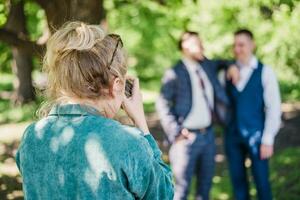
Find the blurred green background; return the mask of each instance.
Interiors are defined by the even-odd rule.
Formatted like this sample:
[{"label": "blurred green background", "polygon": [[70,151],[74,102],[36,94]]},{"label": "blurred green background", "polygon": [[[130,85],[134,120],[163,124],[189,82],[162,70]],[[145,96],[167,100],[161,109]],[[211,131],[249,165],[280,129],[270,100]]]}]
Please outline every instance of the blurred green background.
[{"label": "blurred green background", "polygon": [[[120,34],[124,42],[124,46],[128,53],[128,59],[129,73],[139,77],[144,95],[145,107],[146,112],[150,115],[155,111],[154,104],[160,88],[160,80],[165,70],[181,57],[177,47],[177,39],[183,31],[187,29],[199,32],[203,40],[206,54],[210,58],[232,58],[231,50],[233,41],[233,32],[239,28],[248,28],[254,32],[257,48],[257,56],[265,63],[273,67],[278,77],[283,101],[287,105],[297,105],[300,100],[300,28],[299,24],[300,16],[300,0],[214,0],[210,1],[198,0],[100,0],[96,2],[99,8],[98,24],[102,19],[102,24],[108,31]],[[7,131],[9,136],[19,124],[30,122],[36,119],[35,111],[44,98],[40,95],[40,89],[39,85],[43,85],[43,75],[41,71],[41,54],[30,52],[29,60],[32,65],[33,86],[37,88],[35,95],[27,101],[21,98],[18,89],[23,82],[18,81],[17,70],[23,67],[17,66],[13,55],[14,49],[22,50],[22,46],[16,42],[28,41],[40,48],[51,31],[62,24],[51,18],[51,10],[46,6],[54,2],[60,7],[68,9],[67,1],[73,9],[78,1],[16,0],[0,0],[0,162],[0,199],[22,199],[22,195],[19,175],[15,174],[10,177],[4,169],[6,164],[13,164],[11,160],[18,142],[17,138],[7,139],[1,128],[9,124],[13,127]],[[300,147],[293,147],[289,148],[281,148],[271,163],[271,177],[275,199],[300,199],[300,175],[299,171],[300,163],[299,157],[300,153]],[[217,172],[214,178],[213,199],[232,199],[231,188],[225,162],[220,162],[217,167]],[[61,21],[75,19],[87,19],[78,17],[75,10],[72,15],[71,10],[66,18],[61,17]],[[23,17],[18,15],[11,16],[11,11],[13,7],[18,11],[20,4]],[[291,106],[286,111],[291,113],[298,112]],[[295,121],[299,124],[293,130],[299,133],[300,126],[299,121]],[[251,194],[255,196],[255,190],[252,185]],[[17,19],[24,20],[19,27]],[[22,132],[23,126],[15,131]],[[23,23],[23,30],[17,30]],[[92,2],[97,0],[87,0],[84,2]],[[58,9],[56,13],[64,12]],[[79,15],[82,11],[78,10]],[[90,15],[94,14],[92,10]]]}]

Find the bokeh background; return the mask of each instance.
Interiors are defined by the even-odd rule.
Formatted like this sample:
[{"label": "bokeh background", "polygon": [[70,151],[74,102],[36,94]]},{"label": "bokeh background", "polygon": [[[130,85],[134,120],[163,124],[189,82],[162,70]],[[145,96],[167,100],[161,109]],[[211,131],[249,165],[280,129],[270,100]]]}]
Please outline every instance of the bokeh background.
[{"label": "bokeh background", "polygon": [[[25,128],[30,122],[36,120],[35,111],[43,100],[42,92],[47,80],[42,71],[42,56],[45,49],[45,43],[50,35],[66,21],[75,20],[81,20],[90,23],[102,24],[104,29],[121,35],[128,54],[129,73],[138,76],[141,82],[145,108],[149,124],[154,135],[164,151],[164,159],[168,162],[167,147],[162,145],[163,132],[161,128],[155,111],[154,104],[160,88],[160,80],[165,70],[180,58],[180,53],[177,49],[177,39],[183,31],[188,29],[199,32],[203,41],[207,57],[232,59],[232,52],[233,32],[238,28],[247,28],[253,31],[257,45],[256,55],[265,63],[273,67],[279,79],[282,97],[283,123],[275,144],[275,155],[271,160],[271,181],[275,199],[282,200],[296,200],[300,198],[300,68],[300,1],[296,0],[182,0],[86,0],[82,1],[70,0],[0,0],[0,199],[23,199],[21,178],[14,162],[14,155]],[[222,144],[222,130],[219,129],[216,140],[218,146],[216,175],[213,179],[212,198],[222,200],[233,199]],[[256,192],[252,183],[251,190],[251,196],[255,197]],[[190,200],[195,190],[191,189]],[[251,164],[247,161],[247,167]]]}]

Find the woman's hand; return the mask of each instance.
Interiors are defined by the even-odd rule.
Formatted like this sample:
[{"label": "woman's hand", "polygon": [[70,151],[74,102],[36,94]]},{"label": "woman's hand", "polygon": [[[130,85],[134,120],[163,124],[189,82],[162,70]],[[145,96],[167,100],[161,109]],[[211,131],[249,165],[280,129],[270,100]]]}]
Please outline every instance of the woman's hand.
[{"label": "woman's hand", "polygon": [[136,78],[129,78],[133,80],[132,96],[130,97],[129,98],[124,95],[124,99],[122,104],[123,108],[127,114],[133,121],[139,129],[140,129],[145,133],[149,133],[149,129],[147,124],[146,121],[143,105],[143,101],[142,96],[139,85],[139,80]]}]

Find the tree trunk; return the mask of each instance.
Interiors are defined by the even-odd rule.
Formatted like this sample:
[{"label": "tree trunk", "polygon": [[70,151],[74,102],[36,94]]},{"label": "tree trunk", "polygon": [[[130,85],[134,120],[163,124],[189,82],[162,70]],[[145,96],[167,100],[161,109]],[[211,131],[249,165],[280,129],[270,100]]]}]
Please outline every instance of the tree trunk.
[{"label": "tree trunk", "polygon": [[36,0],[41,6],[45,11],[50,31],[53,32],[60,27],[67,21],[81,21],[92,24],[100,24],[101,20],[105,18],[105,12],[103,6],[103,0],[55,0],[51,1],[45,0]]},{"label": "tree trunk", "polygon": [[[32,83],[32,75],[31,77],[32,69],[32,56],[21,48],[17,46],[12,48],[14,62],[13,60],[13,70],[17,76],[16,89],[17,92],[14,100],[18,103],[22,103],[21,104],[29,102],[35,99],[35,95],[34,90]],[[25,38],[27,34],[26,28],[26,24],[24,10],[24,4],[23,0],[18,1],[11,1],[11,6],[10,11],[6,25],[6,29],[19,35],[22,34]]]},{"label": "tree trunk", "polygon": [[16,103],[20,103],[22,104],[35,100],[35,94],[34,89],[32,83],[32,74],[31,76],[32,70],[32,59],[31,55],[17,48],[13,47],[12,50],[14,60],[13,62],[13,66],[17,79],[16,85],[17,93],[15,100]]},{"label": "tree trunk", "polygon": [[[14,59],[13,68],[18,80],[16,86],[17,94],[15,99],[17,102],[24,103],[34,100],[35,96],[31,75],[33,67],[32,60],[32,55],[38,53],[40,54],[44,49],[44,45],[40,45],[35,42],[30,41],[27,36],[26,25],[26,20],[24,12],[24,0],[10,0],[10,11],[5,28],[0,28],[0,39],[5,42],[11,45]],[[103,6],[103,0],[51,0],[53,1],[45,0],[35,0],[45,11],[50,32],[52,33],[63,25],[66,21],[73,21],[77,20],[92,24],[100,24],[101,20],[105,18],[105,12]]]}]

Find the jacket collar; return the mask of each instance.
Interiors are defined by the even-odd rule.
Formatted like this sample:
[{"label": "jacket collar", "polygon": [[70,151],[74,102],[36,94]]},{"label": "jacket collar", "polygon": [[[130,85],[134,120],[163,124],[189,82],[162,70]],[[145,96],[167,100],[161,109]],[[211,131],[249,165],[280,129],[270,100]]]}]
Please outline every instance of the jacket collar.
[{"label": "jacket collar", "polygon": [[79,116],[88,115],[101,115],[101,114],[98,110],[91,106],[80,104],[58,104],[53,106],[48,115],[81,115]]},{"label": "jacket collar", "polygon": [[[200,61],[196,62],[198,61],[193,61],[193,64],[197,63],[203,67],[207,67],[206,66],[208,60],[205,56],[204,59]],[[188,67],[185,65],[187,64],[185,64],[187,59],[183,58],[179,61],[178,65],[179,63],[179,67],[180,66],[184,68]],[[190,60],[187,61],[190,62]]]}]

